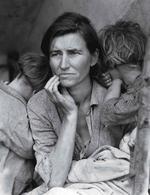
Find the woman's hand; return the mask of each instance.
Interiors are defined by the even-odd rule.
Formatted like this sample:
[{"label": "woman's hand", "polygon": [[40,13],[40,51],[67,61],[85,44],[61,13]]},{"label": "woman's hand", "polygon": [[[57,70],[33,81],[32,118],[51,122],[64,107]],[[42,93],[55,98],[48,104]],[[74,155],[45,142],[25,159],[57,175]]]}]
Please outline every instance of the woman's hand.
[{"label": "woman's hand", "polygon": [[59,77],[55,75],[56,76],[54,76],[49,80],[45,86],[45,88],[49,94],[50,96],[50,97],[54,103],[56,103],[65,115],[68,115],[74,112],[77,112],[77,105],[76,105],[74,100],[69,93],[66,88],[61,87],[61,93],[58,88],[58,87],[60,83],[59,78]]}]

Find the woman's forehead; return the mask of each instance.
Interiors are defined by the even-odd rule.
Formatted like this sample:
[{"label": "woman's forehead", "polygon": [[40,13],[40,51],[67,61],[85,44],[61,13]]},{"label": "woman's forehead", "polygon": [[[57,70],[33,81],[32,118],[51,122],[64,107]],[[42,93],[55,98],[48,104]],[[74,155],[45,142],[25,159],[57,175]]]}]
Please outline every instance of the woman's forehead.
[{"label": "woman's forehead", "polygon": [[82,49],[86,48],[86,44],[83,38],[80,33],[70,33],[68,34],[67,34],[60,36],[54,38],[51,44],[50,50],[61,49],[59,50],[64,49],[71,49],[75,48],[78,49]]}]

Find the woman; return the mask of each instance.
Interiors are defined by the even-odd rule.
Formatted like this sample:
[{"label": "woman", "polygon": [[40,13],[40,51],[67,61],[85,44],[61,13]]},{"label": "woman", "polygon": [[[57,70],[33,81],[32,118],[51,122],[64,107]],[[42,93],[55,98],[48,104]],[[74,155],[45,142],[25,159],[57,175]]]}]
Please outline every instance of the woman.
[{"label": "woman", "polygon": [[[96,32],[87,18],[79,14],[69,12],[64,14],[57,18],[49,28],[44,36],[41,47],[44,54],[48,56],[50,65],[54,76],[49,80],[45,87],[46,90],[42,90],[31,98],[28,104],[28,111],[33,137],[35,142],[34,146],[35,154],[37,162],[36,166],[36,170],[44,181],[44,184],[30,194],[42,194],[52,188],[48,193],[54,193],[55,187],[62,187],[67,180],[72,164],[73,160],[79,161],[78,160],[87,158],[101,146],[106,145],[117,146],[123,134],[123,130],[118,127],[106,127],[100,122],[101,107],[105,96],[106,90],[95,81],[91,77],[90,73],[92,68],[97,64],[99,52],[100,51],[98,38]],[[99,194],[101,191],[94,186],[87,192],[90,194]],[[58,190],[59,195],[63,193],[62,188]],[[89,189],[89,186],[84,186],[83,189]]]},{"label": "woman", "polygon": [[49,68],[49,64],[47,58],[42,55],[37,54],[33,53],[27,53],[20,57],[18,65],[20,70],[18,75],[12,82],[7,85],[1,81],[0,86],[0,114],[1,118],[0,123],[0,194],[5,195],[18,195],[20,194],[31,185],[32,177],[33,179],[34,163],[34,156],[32,147],[33,145],[33,141],[31,133],[29,126],[27,114],[27,102],[32,95],[34,91],[39,91],[45,84],[49,78]]}]

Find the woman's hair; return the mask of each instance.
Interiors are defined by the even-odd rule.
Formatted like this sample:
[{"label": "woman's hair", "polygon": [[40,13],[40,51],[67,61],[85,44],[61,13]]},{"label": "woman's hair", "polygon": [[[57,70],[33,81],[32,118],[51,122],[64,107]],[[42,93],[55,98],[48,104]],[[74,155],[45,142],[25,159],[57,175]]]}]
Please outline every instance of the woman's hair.
[{"label": "woman's hair", "polygon": [[24,75],[28,81],[35,91],[38,91],[42,89],[45,85],[48,80],[52,75],[52,73],[49,65],[49,61],[47,57],[43,55],[35,53],[26,53],[22,55],[21,55],[18,62],[18,67],[20,74],[19,76]]},{"label": "woman's hair", "polygon": [[103,61],[104,65],[108,68],[112,68],[117,65],[124,64],[132,63],[133,64],[139,64],[142,68],[143,57],[144,59],[146,40],[147,42],[146,36],[142,30],[139,24],[129,21],[119,21],[113,25],[109,25],[103,28],[99,33],[99,38],[103,53]]},{"label": "woman's hair", "polygon": [[[95,54],[93,53],[97,51],[100,53],[101,53],[101,48],[100,48],[98,36],[96,31],[88,18],[80,14],[72,12],[65,12],[57,18],[56,19],[49,27],[44,35],[43,40],[42,38],[41,48],[42,52],[49,58],[50,48],[52,42],[54,38],[65,35],[71,33],[79,33],[83,38],[86,44],[87,48],[91,54]],[[91,67],[90,72],[90,76],[93,78],[95,78],[97,74],[97,72],[100,68],[100,62],[98,65],[98,62],[95,66]]]},{"label": "woman's hair", "polygon": [[71,12],[65,12],[65,13],[59,16],[50,26],[46,32],[44,36],[41,44],[41,48],[44,54],[49,57],[50,47],[53,40],[56,37],[62,36],[66,34],[73,33],[80,33],[86,43],[86,45],[90,53],[92,54],[97,50],[95,49],[99,49],[99,43],[98,36],[89,19],[86,17],[77,13]]}]

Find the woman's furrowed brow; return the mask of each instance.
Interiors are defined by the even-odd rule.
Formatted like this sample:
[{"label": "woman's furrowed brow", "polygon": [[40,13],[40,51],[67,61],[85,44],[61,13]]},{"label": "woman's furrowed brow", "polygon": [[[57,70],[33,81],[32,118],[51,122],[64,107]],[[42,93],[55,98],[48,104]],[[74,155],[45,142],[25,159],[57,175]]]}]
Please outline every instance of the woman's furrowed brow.
[{"label": "woman's furrowed brow", "polygon": [[[69,52],[82,52],[82,49],[76,48],[65,48],[67,49],[63,49]],[[55,52],[59,52],[63,50],[59,49],[51,49],[49,53]]]},{"label": "woman's furrowed brow", "polygon": [[68,48],[67,51],[71,51],[82,52],[82,49],[76,48]]}]

